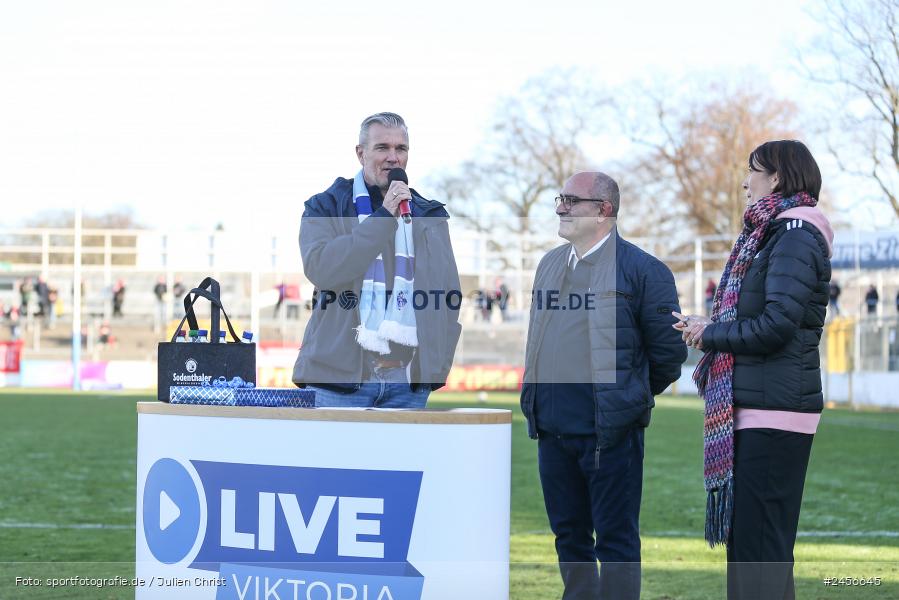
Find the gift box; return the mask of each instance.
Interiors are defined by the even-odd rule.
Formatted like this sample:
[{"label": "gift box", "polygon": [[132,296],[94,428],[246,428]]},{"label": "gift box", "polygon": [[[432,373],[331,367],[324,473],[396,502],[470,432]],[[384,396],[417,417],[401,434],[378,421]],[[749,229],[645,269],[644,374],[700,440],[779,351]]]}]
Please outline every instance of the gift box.
[{"label": "gift box", "polygon": [[296,388],[254,388],[204,385],[205,386],[170,386],[169,391],[169,401],[173,404],[191,404],[237,406],[283,407],[315,408],[315,391]]}]

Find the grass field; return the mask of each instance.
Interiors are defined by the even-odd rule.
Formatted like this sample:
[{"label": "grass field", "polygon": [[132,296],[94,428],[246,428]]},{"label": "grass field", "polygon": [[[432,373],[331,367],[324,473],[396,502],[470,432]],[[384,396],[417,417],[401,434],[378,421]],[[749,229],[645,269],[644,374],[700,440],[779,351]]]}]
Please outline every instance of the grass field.
[{"label": "grass field", "polygon": [[[43,392],[0,391],[0,598],[131,598],[134,592],[126,588],[58,588],[14,586],[15,577],[133,576],[136,418],[134,403],[151,397],[129,394],[102,395]],[[797,597],[807,599],[899,598],[899,413],[863,412],[835,409],[826,411],[813,448],[796,551]],[[701,538],[705,502],[701,476],[701,405],[692,398],[660,398],[646,437],[645,477],[641,522],[643,549],[643,598],[658,600],[724,598],[724,550],[709,550]],[[528,439],[514,394],[490,394],[487,406],[513,409],[511,560],[511,597],[516,600],[558,599],[562,592],[536,470],[536,444]],[[880,586],[847,587],[824,586],[824,577],[882,578]],[[471,395],[441,394],[433,395],[430,407],[476,406]]]}]

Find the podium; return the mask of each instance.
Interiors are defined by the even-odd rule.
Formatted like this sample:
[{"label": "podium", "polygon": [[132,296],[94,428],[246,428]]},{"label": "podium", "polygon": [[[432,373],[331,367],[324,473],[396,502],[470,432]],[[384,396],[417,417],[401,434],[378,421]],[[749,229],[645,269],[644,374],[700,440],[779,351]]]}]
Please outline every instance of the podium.
[{"label": "podium", "polygon": [[371,600],[508,599],[510,519],[511,411],[484,409],[429,410],[268,408],[184,405],[138,402],[136,546],[136,598],[188,598],[226,600]]}]

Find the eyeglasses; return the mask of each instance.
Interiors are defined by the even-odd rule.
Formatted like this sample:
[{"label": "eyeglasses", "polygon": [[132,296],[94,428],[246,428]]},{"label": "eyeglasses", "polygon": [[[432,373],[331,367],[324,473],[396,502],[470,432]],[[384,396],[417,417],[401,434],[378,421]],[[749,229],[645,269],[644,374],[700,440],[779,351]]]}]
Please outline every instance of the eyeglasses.
[{"label": "eyeglasses", "polygon": [[574,196],[563,196],[561,195],[554,198],[556,210],[562,205],[566,211],[571,209],[574,204],[584,202],[608,202],[608,200],[600,199],[581,198]]}]

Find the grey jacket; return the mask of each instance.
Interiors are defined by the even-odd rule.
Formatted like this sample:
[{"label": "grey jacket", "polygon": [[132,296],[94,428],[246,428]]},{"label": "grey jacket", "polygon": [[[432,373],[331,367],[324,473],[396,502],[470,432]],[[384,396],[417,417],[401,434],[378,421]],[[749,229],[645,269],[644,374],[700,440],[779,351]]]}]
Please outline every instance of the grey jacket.
[{"label": "grey jacket", "polygon": [[[363,350],[355,339],[355,329],[359,324],[358,300],[366,271],[383,247],[385,240],[395,235],[397,222],[383,206],[374,211],[368,219],[359,224],[353,203],[351,179],[337,178],[329,189],[306,201],[301,223],[299,241],[305,276],[316,286],[312,313],[294,369],[293,380],[298,386],[315,385],[343,392],[352,392],[360,387],[363,375]],[[412,190],[411,212],[415,260],[414,286],[417,302],[415,313],[419,344],[411,365],[411,381],[416,388],[419,383],[436,389],[444,385],[451,366],[461,331],[457,298],[461,299],[460,281],[449,236],[448,215],[442,203],[425,199]]]}]

